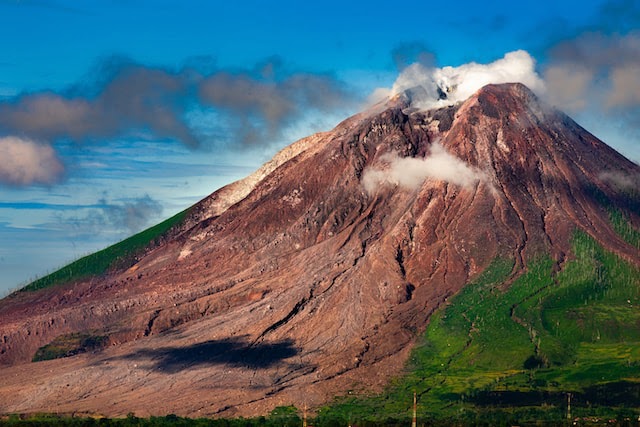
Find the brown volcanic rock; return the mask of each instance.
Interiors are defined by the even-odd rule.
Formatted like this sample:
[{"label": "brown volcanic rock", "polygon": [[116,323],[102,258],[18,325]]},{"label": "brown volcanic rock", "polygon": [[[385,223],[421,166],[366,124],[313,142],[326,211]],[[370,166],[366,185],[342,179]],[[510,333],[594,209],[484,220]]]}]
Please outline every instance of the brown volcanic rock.
[{"label": "brown volcanic rock", "polygon": [[[89,281],[31,293],[19,292],[0,301],[0,375],[0,412],[81,411],[109,414],[253,415],[266,413],[277,405],[318,405],[347,390],[375,390],[400,371],[416,336],[421,332],[433,311],[498,256],[516,259],[515,276],[533,255],[549,252],[561,264],[569,252],[571,232],[578,226],[610,249],[639,265],[637,252],[615,235],[596,196],[615,202],[625,196],[609,178],[613,172],[637,178],[640,168],[603,144],[564,115],[540,103],[528,89],[518,84],[487,86],[459,106],[426,112],[409,109],[406,94],[379,108],[348,119],[330,132],[313,135],[288,147],[250,177],[219,190],[192,208],[186,221],[163,245],[151,250],[131,268]],[[366,168],[384,168],[385,152],[420,158],[428,154],[435,141],[482,174],[473,185],[461,186],[429,177],[415,190],[385,183],[369,194],[360,182]],[[113,346],[100,352],[45,362],[28,363],[38,348],[65,333],[99,329],[109,334]],[[640,220],[632,208],[631,219],[637,226]]]}]

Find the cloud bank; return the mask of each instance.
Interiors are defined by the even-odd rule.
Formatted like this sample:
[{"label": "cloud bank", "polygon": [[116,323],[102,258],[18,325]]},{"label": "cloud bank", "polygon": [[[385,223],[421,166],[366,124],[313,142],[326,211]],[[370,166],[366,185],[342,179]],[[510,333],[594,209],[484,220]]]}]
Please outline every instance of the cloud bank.
[{"label": "cloud bank", "polygon": [[[42,157],[48,152],[51,159],[57,158],[52,145],[58,140],[69,140],[82,143],[147,135],[155,139],[179,141],[192,148],[202,145],[241,147],[258,144],[271,144],[278,141],[286,130],[315,112],[333,111],[354,106],[355,97],[340,80],[329,74],[288,71],[279,58],[271,58],[250,69],[236,70],[214,68],[208,63],[205,72],[192,63],[178,70],[145,66],[117,56],[101,61],[90,73],[88,78],[62,91],[54,92],[48,90],[23,94],[0,101],[0,137],[13,138],[12,147],[19,145],[14,141],[39,141],[43,144],[37,147],[22,142],[21,147],[30,147]],[[0,184],[29,185],[35,182],[52,182],[56,180],[24,171],[24,178],[18,178],[15,172],[0,174]]]},{"label": "cloud bank", "polygon": [[22,186],[36,184],[41,184],[50,185],[56,183],[62,176],[64,168],[62,163],[51,146],[40,144],[30,139],[8,136],[10,137],[0,137],[0,183],[10,184],[16,186]]},{"label": "cloud bank", "polygon": [[72,88],[62,93],[47,91],[25,94],[0,103],[0,131],[10,134],[19,135],[52,142],[61,138],[66,138],[80,142],[128,135],[137,131],[146,131],[160,138],[177,139],[190,146],[198,146],[198,140],[183,118],[186,108],[188,93],[188,81],[184,75],[156,68],[150,68],[130,63],[103,65],[104,70],[98,72],[98,80],[79,88]]},{"label": "cloud bank", "polygon": [[396,185],[411,190],[417,189],[428,179],[442,180],[463,187],[468,187],[486,178],[482,172],[471,167],[463,161],[447,152],[441,144],[434,142],[431,147],[429,155],[423,158],[399,157],[397,153],[386,153],[379,158],[380,165],[367,167],[363,173],[361,182],[368,194],[373,195],[379,187],[386,185]]},{"label": "cloud bank", "polygon": [[544,83],[535,70],[535,60],[525,51],[519,50],[507,53],[504,57],[489,64],[480,64],[472,62],[456,67],[449,66],[441,68],[431,67],[418,62],[406,67],[399,75],[388,94],[395,95],[411,90],[411,99],[413,107],[425,109],[438,108],[465,100],[482,87],[488,84],[519,82],[524,84],[534,91],[540,92],[544,91]]}]

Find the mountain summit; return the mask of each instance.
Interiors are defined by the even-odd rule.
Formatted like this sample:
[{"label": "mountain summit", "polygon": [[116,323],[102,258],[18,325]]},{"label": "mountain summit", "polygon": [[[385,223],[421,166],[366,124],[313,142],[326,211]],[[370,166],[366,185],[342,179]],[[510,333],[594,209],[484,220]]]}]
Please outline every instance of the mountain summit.
[{"label": "mountain summit", "polygon": [[[344,121],[331,131],[309,136],[284,149],[254,174],[219,190],[189,209],[181,220],[142,251],[123,256],[105,274],[80,278],[35,291],[21,290],[0,301],[0,400],[4,412],[79,411],[121,414],[260,415],[279,405],[317,406],[346,391],[378,390],[402,369],[418,336],[424,331],[431,315],[497,259],[512,260],[513,267],[505,286],[525,272],[532,261],[548,254],[559,271],[572,256],[571,238],[578,229],[634,266],[640,266],[637,249],[616,233],[609,218],[612,209],[623,213],[634,227],[640,226],[637,185],[640,167],[611,149],[562,113],[546,105],[522,84],[488,85],[460,104],[426,111],[411,107],[411,90]],[[73,357],[30,364],[35,354],[73,340],[85,342]]]}]

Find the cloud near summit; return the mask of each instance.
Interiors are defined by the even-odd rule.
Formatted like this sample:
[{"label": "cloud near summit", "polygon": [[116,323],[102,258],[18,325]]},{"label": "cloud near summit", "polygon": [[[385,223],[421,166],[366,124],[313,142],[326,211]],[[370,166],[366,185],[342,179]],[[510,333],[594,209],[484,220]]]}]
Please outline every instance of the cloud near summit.
[{"label": "cloud near summit", "polygon": [[[496,61],[486,64],[471,62],[456,67],[448,66],[439,68],[431,64],[435,61],[417,61],[403,67],[391,88],[376,88],[369,98],[370,105],[410,90],[411,106],[422,109],[431,109],[452,105],[465,100],[486,84],[522,82],[548,103],[568,113],[592,131],[607,139],[600,131],[612,129],[626,138],[617,142],[617,147],[626,149],[626,155],[638,162],[637,140],[640,136],[640,31],[635,30],[625,34],[586,31],[549,46],[543,62],[538,65],[532,56],[524,50],[509,52]],[[427,57],[426,53],[421,53],[421,57]]]},{"label": "cloud near summit", "polygon": [[424,109],[438,108],[465,100],[482,87],[488,84],[510,83],[519,82],[539,93],[544,91],[545,86],[543,81],[535,70],[535,60],[524,49],[506,53],[502,58],[488,64],[468,63],[456,67],[448,66],[440,68],[434,67],[417,62],[403,69],[391,88],[386,90],[377,89],[375,97],[396,95],[412,88],[412,106]]}]

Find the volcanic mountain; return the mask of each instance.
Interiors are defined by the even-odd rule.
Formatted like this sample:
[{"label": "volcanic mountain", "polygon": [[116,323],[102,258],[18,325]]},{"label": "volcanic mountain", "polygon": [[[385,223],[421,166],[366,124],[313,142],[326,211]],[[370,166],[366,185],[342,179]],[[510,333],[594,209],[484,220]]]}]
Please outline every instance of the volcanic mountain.
[{"label": "volcanic mountain", "polygon": [[[343,393],[380,390],[393,377],[401,373],[413,346],[428,324],[431,315],[498,259],[512,261],[505,287],[529,269],[531,261],[548,255],[558,272],[573,256],[571,238],[579,230],[636,268],[640,265],[637,248],[623,239],[612,227],[611,211],[621,212],[633,228],[640,226],[637,184],[640,169],[560,112],[546,105],[522,84],[487,85],[464,102],[428,111],[412,108],[410,90],[342,122],[332,131],[313,135],[291,144],[248,178],[222,188],[187,210],[173,225],[138,252],[120,254],[103,274],[72,278],[41,289],[26,288],[0,300],[0,412],[80,412],[119,415],[173,414],[230,416],[263,414],[280,405],[318,406]],[[33,363],[34,355],[75,340],[84,343],[61,358]]]}]

